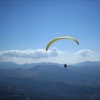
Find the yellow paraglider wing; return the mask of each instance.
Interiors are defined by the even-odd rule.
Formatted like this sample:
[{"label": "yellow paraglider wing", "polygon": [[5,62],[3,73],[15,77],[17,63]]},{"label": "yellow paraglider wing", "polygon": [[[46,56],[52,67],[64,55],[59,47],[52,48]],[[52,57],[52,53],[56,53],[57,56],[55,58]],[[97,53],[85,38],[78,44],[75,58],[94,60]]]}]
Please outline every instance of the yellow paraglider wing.
[{"label": "yellow paraglider wing", "polygon": [[68,36],[61,36],[63,37],[59,37],[54,39],[50,41],[46,47],[46,51],[47,51],[50,45],[54,42],[58,40],[65,39],[70,39],[74,41],[79,45],[78,39],[77,41],[75,38]]}]

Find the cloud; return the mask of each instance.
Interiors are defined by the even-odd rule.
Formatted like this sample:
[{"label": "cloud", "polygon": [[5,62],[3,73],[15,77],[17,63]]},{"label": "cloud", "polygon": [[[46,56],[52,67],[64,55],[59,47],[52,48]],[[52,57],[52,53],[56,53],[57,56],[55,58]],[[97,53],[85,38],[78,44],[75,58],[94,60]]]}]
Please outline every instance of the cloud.
[{"label": "cloud", "polygon": [[62,51],[61,51],[54,47],[52,49],[47,51],[44,49],[30,50],[32,49],[24,50],[9,50],[0,52],[0,60],[1,58],[10,57],[10,58],[13,57],[18,57],[27,58],[38,59],[42,58],[55,57],[59,55],[60,54],[66,53]]},{"label": "cloud", "polygon": [[75,56],[79,58],[85,58],[90,56],[90,54],[94,51],[92,51],[88,49],[82,49],[84,50],[79,50],[81,51],[76,52]]}]

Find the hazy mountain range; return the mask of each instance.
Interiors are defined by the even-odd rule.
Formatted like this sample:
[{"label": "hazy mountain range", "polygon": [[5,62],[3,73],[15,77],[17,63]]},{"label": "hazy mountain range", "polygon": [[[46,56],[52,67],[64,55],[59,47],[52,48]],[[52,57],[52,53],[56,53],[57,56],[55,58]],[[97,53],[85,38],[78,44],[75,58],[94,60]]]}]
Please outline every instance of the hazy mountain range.
[{"label": "hazy mountain range", "polygon": [[[100,63],[99,61],[95,62],[86,61],[78,64],[72,65],[68,65],[67,69],[66,67],[65,69],[62,64],[52,63],[47,63],[43,62],[39,63],[25,64],[22,65],[9,62],[1,62],[0,65],[0,95],[0,100],[8,100],[8,98],[12,100],[29,100],[28,98],[30,98],[30,100],[67,100],[67,99],[72,100],[99,100],[100,98]],[[17,98],[16,96],[17,94]]]},{"label": "hazy mountain range", "polygon": [[4,78],[2,77],[10,78],[8,77],[13,78],[30,78],[34,80],[45,81],[58,82],[62,82],[76,84],[85,84],[89,85],[87,84],[94,85],[100,85],[100,64],[99,64],[100,62],[91,62],[87,61],[89,62],[84,62],[74,65],[68,65],[68,67],[66,68],[62,67],[64,66],[60,64],[43,63],[45,62],[41,63],[24,64],[22,65],[9,62],[4,62],[0,63],[0,76],[1,80],[3,79],[4,81]]},{"label": "hazy mountain range", "polygon": [[[63,64],[55,63],[39,62],[41,63],[31,63],[21,64],[23,65],[19,64],[18,64],[10,62],[0,62],[0,69],[5,69],[18,68],[29,68],[33,67],[37,65],[54,65],[63,67]],[[84,61],[86,62],[76,63],[78,64],[68,65],[71,66],[85,66],[90,65],[88,66],[100,65],[100,61]]]},{"label": "hazy mountain range", "polygon": [[21,64],[23,65],[19,64],[18,64],[10,62],[0,62],[0,69],[6,69],[19,68],[29,68],[33,67],[37,65],[53,65],[51,64],[56,65],[62,66],[62,64],[54,63],[48,63],[44,62],[38,63],[31,63]]}]

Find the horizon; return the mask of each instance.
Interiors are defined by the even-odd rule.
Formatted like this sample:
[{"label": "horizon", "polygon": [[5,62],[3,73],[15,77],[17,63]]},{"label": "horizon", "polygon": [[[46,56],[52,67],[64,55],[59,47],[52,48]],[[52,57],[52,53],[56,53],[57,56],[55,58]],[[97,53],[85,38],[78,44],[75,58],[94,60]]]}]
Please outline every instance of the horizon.
[{"label": "horizon", "polygon": [[[99,7],[100,3],[99,1],[76,1],[78,0],[72,1],[74,0],[66,1],[55,1],[57,0],[51,1],[44,1],[37,0],[29,1],[31,0],[27,1],[0,1],[0,15],[1,13],[0,20],[0,46],[1,44],[0,51],[0,62],[12,62],[20,64],[29,63],[48,62],[59,63],[63,64],[64,63],[70,64],[78,63],[86,61],[100,61],[100,38],[99,40],[100,34],[100,10],[99,12],[100,6]],[[46,46],[51,40],[61,36],[71,36],[75,38],[79,41],[79,45],[78,45],[73,41],[68,39],[62,40],[55,42],[50,46],[48,51],[46,51]]]},{"label": "horizon", "polygon": [[[50,63],[55,64],[61,64],[62,66],[62,63],[58,63],[54,62],[56,63],[48,62],[43,62],[31,63],[26,63],[22,64],[13,62],[0,62],[1,63],[12,63],[21,65],[28,64],[36,64],[41,63],[52,64]],[[96,62],[100,62],[100,61],[82,61],[84,62],[80,62],[72,64],[67,64],[70,65],[75,65],[83,63],[89,62],[93,63],[92,62],[98,63]]]}]

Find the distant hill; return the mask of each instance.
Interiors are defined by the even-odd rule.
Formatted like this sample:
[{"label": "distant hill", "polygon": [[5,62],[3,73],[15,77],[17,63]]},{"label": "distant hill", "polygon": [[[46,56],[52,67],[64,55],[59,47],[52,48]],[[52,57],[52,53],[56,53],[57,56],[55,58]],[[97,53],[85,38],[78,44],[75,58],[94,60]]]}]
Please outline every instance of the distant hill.
[{"label": "distant hill", "polygon": [[20,65],[22,64],[18,64],[10,62],[0,62],[0,69],[6,69],[19,68],[29,68],[33,67],[37,65],[55,65],[62,66],[62,64],[56,63],[49,63],[45,62],[35,63],[28,63],[24,64]]},{"label": "distant hill", "polygon": [[17,68],[21,68],[21,65],[19,64],[14,63],[10,62],[0,62],[0,69],[6,69]]},{"label": "distant hill", "polygon": [[[33,67],[37,65],[54,65],[58,66],[63,67],[63,64],[55,63],[39,62],[41,63],[30,63],[22,64],[22,65],[10,62],[0,62],[0,69],[6,69],[19,68],[29,68]],[[84,61],[86,62],[77,63],[79,64],[67,65],[71,67],[71,66],[75,66],[73,67],[78,66],[89,66],[87,65],[91,66],[98,65],[99,66],[100,65],[100,61]]]},{"label": "distant hill", "polygon": [[84,66],[91,65],[89,66],[94,65],[100,65],[100,61],[86,61],[84,62],[80,62],[82,63],[73,64],[76,66]]},{"label": "distant hill", "polygon": [[[61,67],[56,65],[36,65],[36,66],[26,69],[20,68],[14,69],[16,68],[12,69],[1,69],[0,72],[0,80],[5,81],[6,81],[10,82],[11,80],[15,80],[11,82],[14,82],[17,84],[19,79],[21,79],[21,82],[23,78],[27,78],[31,79],[35,81],[39,81],[56,82],[63,82],[73,84],[77,84],[94,85],[100,85],[100,66],[86,66],[78,67],[80,66],[75,67],[71,66],[68,66],[68,68]],[[24,83],[24,80],[23,81]]]},{"label": "distant hill", "polygon": [[[68,68],[60,67],[63,65],[52,63],[54,64],[46,63],[39,63],[25,64],[21,65],[12,63],[4,63],[0,64],[2,65],[1,69],[0,70],[0,100],[22,100],[29,100],[30,97],[30,100],[68,100],[66,99],[73,100],[100,100],[100,66],[99,64],[95,65],[91,64],[91,63],[87,65],[81,66],[72,65],[68,65]],[[84,61],[83,65],[85,63]],[[4,68],[2,68],[3,67],[4,65]]]}]

